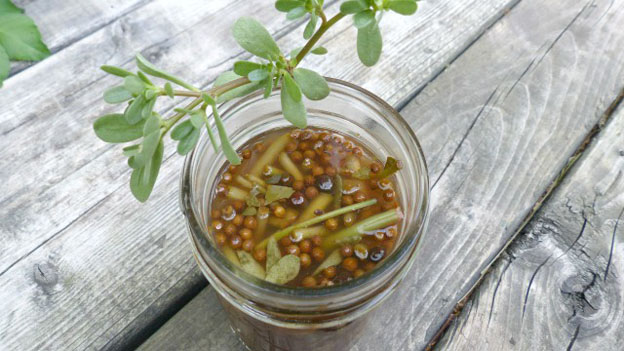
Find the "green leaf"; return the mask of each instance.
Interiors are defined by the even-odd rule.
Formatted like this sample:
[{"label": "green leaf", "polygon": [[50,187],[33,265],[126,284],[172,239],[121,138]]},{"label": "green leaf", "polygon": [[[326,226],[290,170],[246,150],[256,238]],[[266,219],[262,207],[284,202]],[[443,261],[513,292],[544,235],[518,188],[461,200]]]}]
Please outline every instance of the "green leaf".
[{"label": "green leaf", "polygon": [[101,69],[105,72],[123,78],[127,76],[131,76],[135,74],[121,68],[114,66],[104,65],[99,68]]},{"label": "green leaf", "polygon": [[251,72],[255,70],[263,68],[263,65],[259,63],[247,61],[238,61],[234,63],[234,73],[235,73],[240,76],[246,76]]},{"label": "green leaf", "polygon": [[116,86],[106,90],[104,93],[104,99],[106,103],[112,104],[116,104],[124,102],[129,100],[133,97],[131,93],[127,90],[126,90],[124,86]]},{"label": "green leaf", "polygon": [[[32,20],[27,16],[14,10],[10,10],[10,12],[0,12],[0,46],[3,46],[10,59],[15,60],[22,60],[33,61],[40,60],[50,55],[50,51],[42,41],[40,33],[37,27]],[[10,5],[5,4],[4,7],[9,8]]]},{"label": "green leaf", "polygon": [[262,58],[274,61],[278,59],[281,54],[281,51],[265,27],[259,22],[254,19],[247,17],[241,17],[235,23],[232,31],[235,39],[242,48],[251,53]]},{"label": "green leaf", "polygon": [[313,273],[312,275],[315,275],[321,272],[326,268],[340,264],[342,261],[342,256],[339,249],[337,249],[330,253],[327,257],[316,269]]},{"label": "green leaf", "polygon": [[244,216],[252,216],[256,215],[257,211],[258,210],[254,207],[247,207],[241,214]]},{"label": "green leaf", "polygon": [[390,0],[387,5],[387,8],[397,13],[404,15],[410,15],[414,14],[417,10],[418,6],[416,0]]},{"label": "green leaf", "polygon": [[287,91],[293,101],[301,101],[301,91],[299,87],[292,77],[291,77],[289,73],[285,73],[283,77],[283,88]]},{"label": "green leaf", "polygon": [[174,99],[175,96],[174,93],[172,86],[168,81],[164,86],[164,89],[167,95],[172,99]]},{"label": "green leaf", "polygon": [[209,94],[203,93],[202,93],[201,98],[209,105],[215,105],[216,103],[216,102]]},{"label": "green leaf", "polygon": [[146,136],[152,133],[160,128],[161,119],[160,118],[156,113],[146,120],[143,130],[143,135]]},{"label": "green leaf", "polygon": [[138,95],[136,99],[134,99],[130,105],[126,110],[124,114],[127,121],[131,124],[135,124],[142,120],[142,111],[147,102],[143,95]]},{"label": "green leaf", "polygon": [[181,140],[193,131],[194,127],[191,122],[190,120],[186,120],[186,121],[179,123],[172,131],[170,135],[173,140]]},{"label": "green leaf", "polygon": [[340,12],[344,14],[354,14],[362,11],[369,8],[369,6],[366,0],[357,0],[355,1],[347,1],[341,4],[340,8]]},{"label": "green leaf", "polygon": [[254,185],[250,191],[246,199],[246,202],[247,206],[252,207],[258,207],[262,205],[257,197],[260,193],[260,192],[257,185]]},{"label": "green leaf", "polygon": [[321,46],[320,46],[311,50],[310,53],[313,54],[318,55],[322,55],[327,54],[328,50],[325,48]]},{"label": "green leaf", "polygon": [[162,162],[163,154],[163,146],[162,142],[159,142],[150,160],[142,167],[133,170],[131,176],[130,185],[131,191],[135,198],[141,202],[145,202],[149,197],[153,189]]},{"label": "green leaf", "polygon": [[299,53],[303,48],[304,47],[298,47],[290,51],[289,56],[292,59],[294,59]]},{"label": "green leaf", "polygon": [[306,128],[307,124],[307,120],[305,107],[302,100],[297,101],[293,100],[289,93],[286,92],[286,89],[282,89],[280,94],[282,111],[284,118],[290,122],[294,125],[299,128]]},{"label": "green leaf", "polygon": [[355,27],[359,29],[362,28],[366,27],[370,25],[375,22],[375,12],[372,10],[365,10],[354,15],[353,18],[353,22]]},{"label": "green leaf", "polygon": [[299,18],[303,16],[307,13],[306,9],[303,7],[298,7],[288,11],[286,18],[289,20],[293,20]]},{"label": "green leaf", "polygon": [[197,129],[201,129],[204,124],[204,120],[203,111],[201,110],[195,110],[191,112],[190,116],[190,120],[193,126]]},{"label": "green leaf", "polygon": [[185,155],[192,150],[195,145],[199,139],[200,133],[198,129],[194,128],[191,132],[180,140],[177,147],[177,152],[181,155]]},{"label": "green leaf", "polygon": [[298,274],[300,270],[300,258],[294,255],[290,254],[281,258],[278,262],[273,265],[266,275],[266,281],[276,284],[285,284],[294,279]]},{"label": "green leaf", "polygon": [[153,109],[156,101],[156,98],[152,98],[152,99],[146,101],[146,103],[143,107],[141,111],[141,116],[144,120],[145,119],[149,118],[152,114]]},{"label": "green leaf", "polygon": [[294,193],[294,189],[290,187],[286,186],[272,185],[268,185],[265,196],[265,204],[269,204],[273,202],[288,198]]},{"label": "green leaf", "polygon": [[378,25],[374,23],[366,27],[358,29],[357,42],[357,50],[360,61],[365,65],[370,67],[376,64],[380,57],[382,49],[382,37]]},{"label": "green leaf", "polygon": [[310,20],[309,21],[304,30],[303,36],[306,40],[310,38],[311,38],[315,31],[317,23],[318,18],[315,14],[311,14]]},{"label": "green leaf", "polygon": [[[236,98],[246,95],[262,87],[262,82],[252,82],[237,88],[228,91],[222,94],[217,97],[217,103],[221,103]],[[219,76],[216,80],[214,84],[215,88],[228,82],[236,79],[242,77],[231,71],[226,71]]]},{"label": "green leaf", "polygon": [[401,169],[401,165],[398,160],[397,160],[392,157],[387,157],[387,159],[383,169],[380,173],[376,175],[376,178],[381,179],[385,178],[393,174],[399,170]]},{"label": "green leaf", "polygon": [[252,255],[244,251],[240,250],[236,252],[240,263],[240,267],[241,267],[243,271],[260,279],[265,279],[265,272],[261,265],[254,259]]},{"label": "green leaf", "polygon": [[304,95],[311,100],[320,100],[328,96],[330,92],[329,86],[323,77],[317,73],[313,71],[307,69],[301,68],[296,68],[293,73],[295,81],[299,86]]},{"label": "green leaf", "polygon": [[235,165],[239,165],[242,161],[231,144],[229,140],[222,121],[220,117],[217,109],[215,105],[212,106],[213,115],[218,132],[221,143],[221,147],[226,157],[231,164]]},{"label": "green leaf", "polygon": [[153,99],[157,94],[157,92],[153,89],[149,88],[145,90],[144,90],[143,94],[146,99],[149,100]]},{"label": "green leaf", "polygon": [[273,72],[271,71],[268,78],[266,79],[264,83],[265,85],[264,92],[263,96],[265,99],[269,97],[273,89]]},{"label": "green leaf", "polygon": [[271,236],[268,241],[266,251],[266,270],[269,271],[275,263],[276,263],[280,260],[282,256],[279,247],[275,238]]},{"label": "green leaf", "polygon": [[144,137],[141,146],[141,150],[140,154],[135,157],[136,164],[140,167],[142,167],[147,164],[154,154],[161,139],[161,130],[156,130]]},{"label": "green leaf", "polygon": [[10,63],[8,55],[2,46],[0,46],[0,88],[2,85],[2,83],[4,79],[9,76],[8,75],[10,70]]},{"label": "green leaf", "polygon": [[146,88],[144,83],[142,80],[135,76],[128,76],[124,78],[124,85],[125,89],[132,93],[132,94],[137,95],[141,94],[145,89]]},{"label": "green leaf", "polygon": [[11,13],[23,13],[23,10],[14,5],[10,0],[0,0],[0,14]]},{"label": "green leaf", "polygon": [[143,136],[143,129],[144,125],[143,123],[129,124],[122,114],[109,114],[98,118],[94,123],[93,127],[97,137],[106,142],[113,143],[121,143],[131,141],[139,138]]},{"label": "green leaf", "polygon": [[149,85],[155,85],[152,82],[143,72],[139,71],[137,73],[138,78],[139,78],[145,83]]},{"label": "green leaf", "polygon": [[138,155],[140,152],[140,144],[137,144],[129,146],[123,148],[123,155],[129,157]]},{"label": "green leaf", "polygon": [[183,80],[182,79],[160,69],[151,63],[141,55],[137,53],[136,60],[137,66],[144,72],[155,77],[162,78],[192,91],[198,91],[200,90]]},{"label": "green leaf", "polygon": [[275,4],[276,9],[281,12],[288,12],[295,8],[303,6],[304,2],[303,1],[289,0],[277,0]]},{"label": "green leaf", "polygon": [[268,77],[269,74],[267,70],[263,68],[259,69],[249,72],[248,77],[249,81],[256,82],[261,81]]}]

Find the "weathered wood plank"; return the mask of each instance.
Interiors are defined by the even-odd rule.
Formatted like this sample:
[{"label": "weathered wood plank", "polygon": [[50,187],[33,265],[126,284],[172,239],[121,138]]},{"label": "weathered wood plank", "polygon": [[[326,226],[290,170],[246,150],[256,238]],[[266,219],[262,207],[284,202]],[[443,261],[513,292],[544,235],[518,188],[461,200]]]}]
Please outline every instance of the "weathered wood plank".
[{"label": "weathered wood plank", "polygon": [[624,169],[624,107],[620,107],[597,138],[523,232],[504,254],[472,298],[439,345],[439,349],[452,350],[499,350],[506,349],[529,350],[539,349],[552,350],[620,350],[624,342],[624,313],[621,307],[624,300],[624,284],[622,280],[624,230],[624,183],[622,176]]},{"label": "weathered wood plank", "polygon": [[[214,16],[207,16],[189,29],[175,36],[170,32],[177,29],[175,20],[185,17],[187,6],[197,13],[202,6],[172,5],[181,12],[163,19],[152,12],[151,16],[122,20],[56,55],[83,55],[71,65],[52,61],[38,65],[9,80],[16,102],[8,106],[16,110],[0,112],[0,129],[6,134],[0,143],[9,140],[17,145],[5,148],[11,152],[0,161],[13,167],[11,173],[0,167],[10,186],[2,183],[4,200],[1,216],[12,221],[0,228],[7,233],[0,262],[6,273],[0,275],[2,309],[8,309],[7,317],[0,321],[0,337],[11,336],[9,345],[27,349],[34,346],[39,334],[55,336],[41,341],[43,346],[66,345],[79,348],[101,348],[128,337],[123,332],[130,321],[168,296],[168,290],[179,283],[172,281],[197,270],[190,261],[182,221],[178,214],[176,192],[181,159],[174,157],[165,164],[153,199],[145,206],[138,205],[126,190],[129,173],[117,148],[113,150],[93,138],[89,121],[79,120],[74,116],[110,112],[110,108],[93,111],[92,105],[102,106],[99,97],[103,86],[111,83],[91,68],[103,63],[116,64],[128,62],[133,51],[142,50],[158,63],[203,85],[207,83],[219,72],[228,68],[237,54],[235,44],[228,38],[216,51],[213,42],[191,40],[209,32],[216,36],[226,35],[234,16],[245,14],[230,8]],[[329,40],[327,46],[349,67],[345,72],[325,62],[319,67],[321,71],[368,86],[392,103],[398,103],[425,84],[511,4],[505,0],[485,4],[478,1],[424,4],[421,13],[415,20],[397,16],[384,19],[384,32],[390,41],[399,42],[406,37],[419,38],[407,47],[400,43],[395,51],[390,43],[378,67],[370,71],[358,63],[354,53],[354,33],[351,29],[338,39]],[[45,290],[32,278],[35,268],[49,263],[60,278],[53,285],[56,290],[52,297],[44,300],[33,298]],[[271,23],[269,13],[275,13],[272,6],[252,6],[255,16],[262,18],[275,29],[282,20]],[[37,135],[39,145],[54,145],[69,157],[60,158],[57,152],[41,147],[35,150],[27,141],[29,135]],[[41,86],[42,104],[35,106],[27,99],[28,87]],[[47,71],[51,86],[41,83],[35,72],[47,64],[57,69]],[[299,33],[283,38],[281,44],[292,47],[301,42]],[[189,65],[188,57],[206,58]],[[400,89],[409,92],[402,96],[391,96]],[[346,21],[335,32],[343,31],[350,25]],[[159,43],[159,37],[163,42],[148,48],[140,43]],[[67,98],[60,100],[53,94],[55,90]],[[30,112],[17,114],[17,107]],[[68,77],[78,80],[68,86]],[[76,188],[90,191],[76,194]],[[33,116],[40,116],[45,120],[35,121]],[[404,54],[412,59],[403,63]],[[452,21],[465,24],[459,28]],[[77,75],[73,72],[93,72]],[[433,51],[422,42],[438,50]],[[393,76],[386,72],[400,72]]]},{"label": "weathered wood plank", "polygon": [[[44,41],[52,53],[59,51],[85,36],[112,22],[119,17],[136,10],[147,4],[150,0],[124,0],[92,1],[86,0],[78,1],[44,0],[25,1],[13,1],[16,5],[25,10],[26,14],[32,18],[38,26]],[[11,67],[10,76],[36,63],[26,62],[14,62]]]},{"label": "weathered wood plank", "polygon": [[[456,302],[475,282],[483,269],[506,242],[565,163],[622,88],[624,56],[616,48],[624,44],[624,39],[616,23],[621,23],[624,11],[620,2],[599,1],[594,4],[569,1],[541,3],[526,1],[519,4],[422,91],[402,112],[410,121],[421,141],[426,154],[434,187],[430,228],[415,267],[390,303],[376,315],[373,329],[359,341],[354,350],[377,350],[382,349],[415,350],[424,348],[451,312]],[[146,350],[158,345],[175,345],[188,337],[202,337],[200,331],[176,327],[202,313],[212,313],[213,303],[208,307],[194,305],[181,311],[144,346]],[[221,337],[212,340],[214,346],[232,338],[224,320],[215,318],[207,324],[195,327]],[[226,349],[235,349],[237,343],[233,341]],[[210,293],[201,293],[202,299],[210,298]],[[206,346],[203,339],[194,342]]]}]

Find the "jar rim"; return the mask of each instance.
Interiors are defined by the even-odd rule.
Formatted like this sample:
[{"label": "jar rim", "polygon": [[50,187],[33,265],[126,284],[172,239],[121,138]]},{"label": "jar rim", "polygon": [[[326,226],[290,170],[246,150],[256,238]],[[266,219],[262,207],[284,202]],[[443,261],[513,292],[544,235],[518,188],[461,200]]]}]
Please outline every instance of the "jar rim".
[{"label": "jar rim", "polygon": [[[304,298],[326,298],[344,294],[345,291],[356,291],[361,287],[371,284],[389,269],[404,261],[409,255],[414,253],[425,229],[428,217],[429,199],[429,182],[426,162],[419,142],[414,132],[407,122],[395,109],[382,99],[368,90],[351,83],[338,79],[325,77],[330,87],[333,85],[347,88],[363,95],[372,103],[384,109],[384,119],[392,119],[407,135],[412,146],[406,145],[410,149],[414,149],[418,159],[413,161],[418,165],[418,178],[421,184],[419,203],[414,208],[409,210],[415,214],[417,228],[406,227],[402,229],[402,234],[415,228],[417,232],[400,242],[399,246],[393,249],[389,255],[373,270],[361,277],[336,285],[316,288],[292,287],[270,283],[249,274],[233,264],[214,246],[204,238],[211,234],[204,227],[198,224],[196,210],[193,204],[191,188],[191,171],[193,158],[197,150],[197,146],[186,156],[182,172],[180,184],[180,203],[181,209],[187,220],[188,233],[194,255],[203,271],[202,263],[207,264],[201,253],[201,248],[222,267],[226,267],[229,274],[238,278],[253,289],[282,296]],[[261,95],[263,91],[257,91],[242,98],[224,103],[221,107],[224,111],[233,109]],[[227,112],[223,112],[224,121]],[[279,85],[274,91],[279,91]],[[199,229],[200,233],[193,233]]]}]

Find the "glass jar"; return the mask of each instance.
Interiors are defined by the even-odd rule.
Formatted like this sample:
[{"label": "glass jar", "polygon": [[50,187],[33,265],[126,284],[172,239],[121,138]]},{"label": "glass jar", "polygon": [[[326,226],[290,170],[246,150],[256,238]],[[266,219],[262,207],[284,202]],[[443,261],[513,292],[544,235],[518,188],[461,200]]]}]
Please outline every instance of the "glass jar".
[{"label": "glass jar", "polygon": [[[215,153],[205,132],[194,149],[186,158],[181,179],[181,207],[186,218],[192,250],[200,268],[217,294],[228,315],[232,327],[251,350],[347,350],[365,329],[370,312],[392,293],[411,267],[427,223],[429,192],[427,169],[421,148],[412,130],[401,116],[390,106],[378,97],[363,89],[343,81],[327,78],[332,93],[321,101],[305,101],[309,126],[332,129],[356,139],[383,160],[390,155],[402,161],[403,168],[396,176],[400,204],[404,212],[403,229],[392,253],[373,270],[359,278],[337,285],[320,288],[295,288],[275,285],[251,276],[234,265],[223,256],[207,231],[210,218],[210,203],[218,173],[227,160],[222,153]],[[236,101],[226,103],[220,108],[226,129],[235,148],[242,146],[249,139],[270,130],[291,126],[281,115],[279,88],[265,100],[259,91]]]}]

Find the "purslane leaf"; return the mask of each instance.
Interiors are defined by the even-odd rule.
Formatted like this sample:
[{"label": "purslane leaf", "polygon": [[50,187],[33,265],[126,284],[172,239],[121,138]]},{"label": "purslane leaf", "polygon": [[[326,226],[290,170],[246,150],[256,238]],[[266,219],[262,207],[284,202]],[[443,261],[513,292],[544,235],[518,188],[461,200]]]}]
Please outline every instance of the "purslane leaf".
[{"label": "purslane leaf", "polygon": [[263,68],[262,68],[251,71],[248,75],[248,79],[253,82],[256,82],[261,81],[268,77],[269,74],[267,70]]},{"label": "purslane leaf", "polygon": [[306,13],[306,9],[303,7],[298,7],[293,9],[288,12],[286,18],[289,20],[293,20],[301,17],[305,15]]},{"label": "purslane leaf", "polygon": [[307,69],[301,68],[296,68],[293,73],[295,81],[299,86],[302,92],[305,96],[311,100],[320,100],[324,98],[329,95],[330,91],[328,84],[322,76],[315,72]]},{"label": "purslane leaf", "polygon": [[136,54],[136,60],[137,66],[144,72],[152,76],[164,79],[183,87],[188,89],[192,91],[199,91],[198,89],[176,76],[158,68],[150,62],[140,54]]},{"label": "purslane leaf", "polygon": [[282,111],[284,118],[290,122],[294,125],[299,128],[306,128],[307,124],[307,120],[305,107],[302,100],[297,101],[293,100],[290,94],[285,90],[287,89],[282,88],[280,94],[281,103]]},{"label": "purslane leaf", "polygon": [[302,96],[301,91],[299,87],[292,77],[291,77],[289,73],[285,73],[283,77],[283,89],[285,89],[293,100],[296,101],[301,101]]},{"label": "purslane leaf", "polygon": [[317,55],[323,55],[327,53],[329,51],[324,47],[320,46],[311,50],[310,53]]},{"label": "purslane leaf", "polygon": [[0,46],[3,46],[10,59],[15,60],[37,61],[49,56],[50,52],[46,45],[42,42],[40,33],[37,27],[29,17],[21,13],[15,12],[10,12],[6,13],[0,13]]},{"label": "purslane leaf", "polygon": [[8,75],[10,70],[10,63],[8,55],[2,46],[0,46],[0,88],[2,85],[2,83],[4,79],[9,76]]},{"label": "purslane leaf", "polygon": [[194,128],[194,127],[190,120],[185,120],[187,121],[182,122],[175,126],[170,135],[173,140],[177,140],[178,141],[180,140],[186,136],[191,133]]},{"label": "purslane leaf", "polygon": [[160,117],[156,114],[153,115],[147,119],[144,125],[143,131],[143,135],[147,136],[160,128],[160,121],[161,123]]},{"label": "purslane leaf", "polygon": [[234,63],[234,73],[235,73],[240,76],[246,76],[251,72],[255,70],[260,69],[264,66],[263,65],[259,63],[247,61],[238,61]]},{"label": "purslane leaf", "polygon": [[235,23],[232,30],[233,36],[240,46],[247,51],[259,57],[269,60],[277,60],[281,54],[281,52],[278,46],[271,36],[267,29],[259,22],[253,18],[245,17],[240,17]]},{"label": "purslane leaf", "polygon": [[135,98],[127,109],[126,109],[124,114],[127,121],[131,124],[135,124],[142,120],[142,112],[147,102],[142,94]]},{"label": "purslane leaf", "polygon": [[157,130],[152,132],[144,137],[141,146],[141,150],[140,154],[135,157],[136,164],[140,167],[144,166],[151,159],[159,144],[161,140],[161,130]]},{"label": "purslane leaf", "polygon": [[361,12],[357,13],[353,16],[353,22],[355,27],[359,29],[359,28],[363,28],[375,22],[375,12],[371,10],[366,10]]},{"label": "purslane leaf", "polygon": [[104,65],[100,67],[100,69],[107,73],[120,77],[125,78],[126,76],[130,76],[134,75],[133,73],[116,66],[115,66]]},{"label": "purslane leaf", "polygon": [[141,116],[144,120],[145,119],[149,118],[152,114],[153,109],[156,101],[156,98],[152,98],[148,100],[146,98],[146,102],[141,111]]},{"label": "purslane leaf", "polygon": [[23,10],[14,5],[10,0],[0,0],[0,14],[11,13],[23,13]]},{"label": "purslane leaf", "polygon": [[388,9],[393,11],[402,15],[410,15],[414,14],[417,10],[418,6],[416,0],[390,0],[387,5]]},{"label": "purslane leaf", "polygon": [[204,124],[203,110],[195,110],[190,113],[190,120],[193,126],[197,129],[201,129]]},{"label": "purslane leaf", "polygon": [[159,172],[163,156],[163,143],[159,142],[155,150],[150,159],[144,166],[134,169],[131,175],[130,184],[131,191],[135,198],[141,202],[145,202],[149,197],[152,191]]},{"label": "purslane leaf", "polygon": [[164,86],[164,89],[168,97],[169,97],[172,99],[175,97],[174,92],[172,86],[168,81]]},{"label": "purslane leaf", "polygon": [[231,164],[235,165],[239,165],[242,161],[231,144],[226,132],[222,121],[217,110],[216,105],[213,104],[212,106],[213,115],[221,143],[221,147],[226,157]]},{"label": "purslane leaf", "polygon": [[310,19],[304,30],[303,36],[306,40],[310,38],[311,38],[315,31],[317,23],[318,18],[315,13],[311,14]]},{"label": "purslane leaf", "polygon": [[366,27],[358,29],[357,40],[357,51],[360,61],[365,65],[370,67],[376,64],[380,57],[382,49],[382,37],[377,23],[373,23]]},{"label": "purslane leaf", "polygon": [[138,139],[143,136],[144,123],[138,123],[133,125],[128,123],[122,114],[109,114],[98,118],[94,123],[93,127],[97,137],[106,142],[113,143],[122,143]]},{"label": "purslane leaf", "polygon": [[340,5],[340,12],[344,14],[354,14],[362,11],[370,7],[366,1],[367,0],[357,0],[353,1],[346,1]]},{"label": "purslane leaf", "polygon": [[125,89],[132,93],[132,94],[137,95],[141,94],[145,88],[145,84],[142,80],[135,76],[128,76],[124,78],[124,85]]},{"label": "purslane leaf", "polygon": [[177,147],[177,152],[181,155],[185,155],[193,149],[198,140],[200,135],[200,131],[198,129],[194,128],[193,129],[188,135],[187,135],[180,140]]},{"label": "purslane leaf", "polygon": [[276,9],[281,12],[288,12],[295,8],[300,7],[304,5],[304,1],[290,0],[277,0],[275,4]]},{"label": "purslane leaf", "polygon": [[129,100],[133,97],[131,93],[127,90],[126,90],[124,86],[116,86],[106,90],[104,93],[104,99],[106,103],[112,104],[116,104],[124,102]]}]

